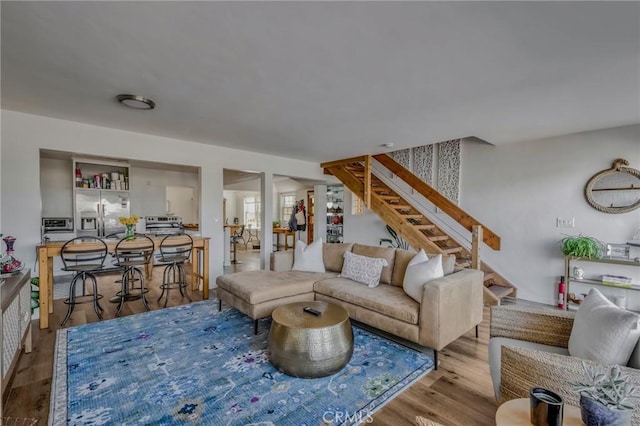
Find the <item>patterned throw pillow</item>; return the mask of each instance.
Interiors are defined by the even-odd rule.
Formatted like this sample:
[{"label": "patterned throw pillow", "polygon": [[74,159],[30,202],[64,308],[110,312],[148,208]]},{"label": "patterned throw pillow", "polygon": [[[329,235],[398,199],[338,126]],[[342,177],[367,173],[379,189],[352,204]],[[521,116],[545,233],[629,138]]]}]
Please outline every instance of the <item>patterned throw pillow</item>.
[{"label": "patterned throw pillow", "polygon": [[379,283],[382,269],[389,264],[386,259],[380,258],[374,258],[355,254],[351,252],[344,252],[344,264],[340,276],[366,285],[371,288],[376,287]]}]

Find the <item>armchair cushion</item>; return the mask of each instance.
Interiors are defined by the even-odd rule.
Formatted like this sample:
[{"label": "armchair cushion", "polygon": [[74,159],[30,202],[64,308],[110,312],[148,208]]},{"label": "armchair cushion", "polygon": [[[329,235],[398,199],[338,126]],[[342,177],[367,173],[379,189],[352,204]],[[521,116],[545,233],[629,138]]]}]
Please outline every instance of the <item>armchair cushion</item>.
[{"label": "armchair cushion", "polygon": [[494,388],[494,392],[497,400],[500,400],[500,386],[501,382],[500,378],[501,374],[502,348],[503,346],[516,347],[553,353],[568,356],[569,354],[568,350],[565,348],[520,340],[502,337],[494,337],[489,340],[488,352],[489,350],[489,364],[492,381]]},{"label": "armchair cushion", "polygon": [[573,327],[568,344],[569,353],[573,356],[608,364],[627,365],[640,336],[640,316],[632,312],[619,308],[600,293],[597,289],[593,287],[576,313]]}]

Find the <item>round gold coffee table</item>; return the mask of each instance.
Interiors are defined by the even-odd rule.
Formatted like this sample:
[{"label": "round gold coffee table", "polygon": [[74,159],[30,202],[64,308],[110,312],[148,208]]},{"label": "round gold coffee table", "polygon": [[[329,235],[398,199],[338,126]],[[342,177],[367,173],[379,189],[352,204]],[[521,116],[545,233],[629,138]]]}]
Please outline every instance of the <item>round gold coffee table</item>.
[{"label": "round gold coffee table", "polygon": [[[286,374],[301,378],[316,378],[331,375],[342,369],[351,358],[353,351],[353,333],[347,310],[339,306],[319,301],[311,302],[297,302],[278,307],[272,313],[272,322],[268,340],[269,359],[275,367]],[[319,316],[304,311],[305,306],[320,312]]]}]

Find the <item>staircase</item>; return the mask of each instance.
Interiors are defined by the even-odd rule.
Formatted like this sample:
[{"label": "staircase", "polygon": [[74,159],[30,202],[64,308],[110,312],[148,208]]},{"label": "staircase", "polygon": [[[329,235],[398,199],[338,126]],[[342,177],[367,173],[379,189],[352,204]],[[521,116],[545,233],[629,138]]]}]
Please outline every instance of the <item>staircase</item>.
[{"label": "staircase", "polygon": [[[356,157],[322,164],[325,174],[331,174],[341,181],[352,192],[363,200],[367,206],[414,248],[423,248],[426,252],[455,255],[457,268],[472,268],[484,271],[484,302],[488,305],[499,305],[502,298],[509,297],[515,298],[518,290],[514,286],[479,259],[481,241],[494,250],[500,250],[500,238],[437,191],[385,154],[380,155]],[[449,235],[371,172],[371,162],[372,158],[399,177],[436,206],[472,233],[472,246],[469,250]]]}]

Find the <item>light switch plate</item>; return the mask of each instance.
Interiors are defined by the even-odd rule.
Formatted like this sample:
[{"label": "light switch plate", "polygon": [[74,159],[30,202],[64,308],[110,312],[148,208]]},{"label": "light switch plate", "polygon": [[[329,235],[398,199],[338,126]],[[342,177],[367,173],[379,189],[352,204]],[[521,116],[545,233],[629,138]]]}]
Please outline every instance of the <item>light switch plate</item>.
[{"label": "light switch plate", "polygon": [[556,220],[556,227],[569,228],[571,228],[575,227],[575,218],[560,218],[559,216]]}]

